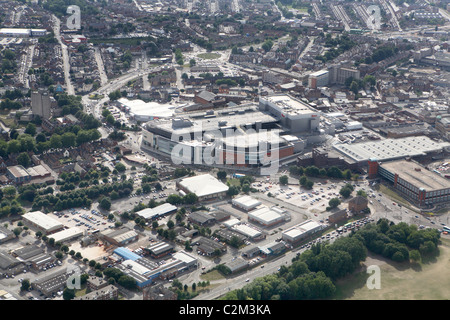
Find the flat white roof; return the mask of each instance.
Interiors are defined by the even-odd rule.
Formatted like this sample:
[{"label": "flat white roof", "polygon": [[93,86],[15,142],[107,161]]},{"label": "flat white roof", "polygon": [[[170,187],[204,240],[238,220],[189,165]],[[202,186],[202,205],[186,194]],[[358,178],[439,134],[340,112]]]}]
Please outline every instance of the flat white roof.
[{"label": "flat white roof", "polygon": [[232,201],[233,204],[246,208],[253,208],[258,206],[262,203],[260,201],[248,195],[247,195],[236,198],[235,197]]},{"label": "flat white roof", "polygon": [[163,104],[155,102],[145,102],[139,99],[135,100],[129,100],[125,98],[121,98],[117,101],[126,107],[128,107],[130,112],[136,116],[144,116],[156,118],[169,118],[173,116],[175,112],[175,106],[171,104]]},{"label": "flat white roof", "polygon": [[236,218],[232,218],[228,220],[223,223],[226,227],[231,227],[235,225],[240,223],[240,220]]},{"label": "flat white roof", "polygon": [[126,266],[126,267],[131,269],[138,274],[144,276],[148,273],[152,271],[143,265],[141,264],[140,264],[135,261],[131,260],[126,260],[122,262],[122,265]]},{"label": "flat white roof", "polygon": [[250,237],[251,238],[261,235],[261,233],[260,231],[256,229],[243,224],[237,224],[239,225],[235,225],[231,228],[238,232],[245,235]]},{"label": "flat white roof", "polygon": [[190,264],[198,260],[194,257],[183,251],[181,251],[173,254],[173,258],[174,258],[187,264]]},{"label": "flat white roof", "polygon": [[30,29],[18,28],[1,28],[0,31],[0,33],[5,34],[30,34]]},{"label": "flat white roof", "polygon": [[278,220],[282,217],[279,213],[266,206],[261,206],[253,211],[248,213],[249,217],[260,221],[266,223],[271,223]]},{"label": "flat white roof", "polygon": [[285,94],[273,94],[275,95],[270,95],[266,97],[261,97],[260,100],[266,100],[270,102],[275,105],[282,112],[291,115],[310,115],[314,114],[318,115],[320,112],[313,110],[311,106],[304,102],[289,95]]},{"label": "flat white roof", "polygon": [[64,226],[60,222],[53,218],[47,215],[40,211],[33,211],[35,212],[30,212],[25,214],[22,216],[23,218],[45,230],[50,231],[54,229],[62,228]]},{"label": "flat white roof", "polygon": [[55,242],[61,242],[67,239],[78,236],[82,236],[84,234],[83,230],[79,228],[74,227],[72,228],[66,229],[56,233],[55,233],[49,236],[52,238],[54,238]]},{"label": "flat white roof", "polygon": [[312,76],[316,76],[316,77],[327,74],[330,72],[327,70],[321,70],[314,72],[309,75]]},{"label": "flat white roof", "polygon": [[426,136],[415,136],[411,137],[394,139],[386,139],[374,141],[350,144],[337,144],[333,146],[333,148],[356,161],[366,161],[372,158],[381,161],[391,160],[403,158],[409,156],[413,157],[423,155],[430,152],[442,150],[444,148],[450,146],[450,143],[446,142],[436,142]]},{"label": "flat white roof", "polygon": [[142,217],[143,218],[148,219],[162,215],[166,214],[175,210],[177,210],[177,207],[169,203],[165,203],[163,204],[153,208],[146,208],[135,213],[138,215]]},{"label": "flat white roof", "polygon": [[305,233],[313,230],[322,227],[322,224],[313,220],[308,220],[287,230],[282,233],[292,238],[295,238]]},{"label": "flat white roof", "polygon": [[209,174],[200,175],[183,179],[178,183],[184,188],[200,197],[211,195],[228,191],[229,187],[215,178]]}]

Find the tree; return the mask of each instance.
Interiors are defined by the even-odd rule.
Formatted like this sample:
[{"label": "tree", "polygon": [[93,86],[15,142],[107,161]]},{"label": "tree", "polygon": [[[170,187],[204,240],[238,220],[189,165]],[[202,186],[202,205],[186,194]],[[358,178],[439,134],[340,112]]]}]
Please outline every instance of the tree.
[{"label": "tree", "polygon": [[239,187],[232,185],[234,186],[230,186],[227,192],[227,193],[229,196],[233,196],[239,194],[240,190]]},{"label": "tree", "polygon": [[115,169],[119,172],[124,172],[126,169],[125,165],[121,162],[119,162],[115,165]]},{"label": "tree", "polygon": [[310,180],[307,180],[306,185],[305,183],[305,188],[310,190],[310,188],[311,190],[314,184],[314,182]]},{"label": "tree", "polygon": [[183,198],[183,203],[188,204],[195,204],[198,200],[198,196],[196,194],[192,193],[187,193]]},{"label": "tree", "polygon": [[421,255],[419,251],[417,250],[411,250],[409,254],[410,260],[417,263],[421,261]]},{"label": "tree", "polygon": [[358,82],[354,81],[351,82],[353,83],[351,83],[349,88],[351,92],[352,91],[355,95],[356,94],[359,92],[359,87]]},{"label": "tree", "polygon": [[304,175],[302,175],[299,180],[299,184],[302,186],[305,186],[307,181],[308,181],[308,178]]},{"label": "tree", "polygon": [[282,176],[280,176],[279,179],[279,183],[282,185],[287,185],[288,183],[288,176],[284,175]]},{"label": "tree", "polygon": [[50,147],[54,149],[57,149],[62,147],[62,143],[61,136],[57,134],[53,134],[50,139]]},{"label": "tree", "polygon": [[224,171],[220,170],[219,172],[218,170],[217,176],[219,180],[225,180],[227,176],[227,175],[226,171]]},{"label": "tree", "polygon": [[171,204],[174,205],[181,204],[183,202],[183,198],[180,196],[176,194],[172,194],[167,197],[166,202]]},{"label": "tree", "polygon": [[10,154],[15,154],[20,152],[21,150],[21,146],[20,141],[13,139],[14,140],[10,140],[7,145],[7,153]]},{"label": "tree", "polygon": [[13,231],[13,232],[17,238],[19,236],[23,229],[20,227],[16,227],[18,228],[14,228]]},{"label": "tree", "polygon": [[110,210],[111,206],[111,202],[110,198],[106,197],[103,197],[99,203],[99,205],[102,209],[109,210]]},{"label": "tree", "polygon": [[360,196],[367,198],[367,193],[363,190],[362,189],[357,191],[357,195]]},{"label": "tree", "polygon": [[63,292],[63,299],[66,300],[72,300],[75,296],[75,291],[74,289],[70,289],[66,287]]},{"label": "tree", "polygon": [[270,51],[273,46],[273,41],[271,40],[267,40],[263,43],[262,48],[262,49],[266,52]]},{"label": "tree", "polygon": [[29,157],[28,153],[24,152],[23,152],[19,154],[16,159],[18,164],[21,165],[26,168],[30,165],[31,161],[30,157]]},{"label": "tree", "polygon": [[111,92],[108,96],[112,101],[117,100],[122,97],[122,95],[120,91],[118,90]]},{"label": "tree", "polygon": [[117,283],[127,289],[132,290],[137,288],[137,283],[135,279],[130,276],[124,275],[123,275],[118,279]]},{"label": "tree", "polygon": [[236,236],[232,236],[232,237],[229,242],[230,246],[237,248],[239,248],[242,244],[242,240],[241,240]]},{"label": "tree", "polygon": [[33,123],[28,123],[24,132],[25,133],[30,135],[33,136],[36,134],[36,125]]},{"label": "tree", "polygon": [[67,148],[73,147],[76,146],[76,141],[77,135],[72,132],[65,132],[65,133],[61,135],[61,143],[62,147]]},{"label": "tree", "polygon": [[423,257],[424,256],[429,255],[437,251],[437,246],[431,241],[425,241],[424,243],[420,245],[419,250],[419,251]]},{"label": "tree", "polygon": [[22,282],[20,289],[22,291],[27,291],[30,287],[31,285],[29,279],[24,279]]},{"label": "tree", "polygon": [[339,192],[342,197],[347,198],[351,195],[352,191],[350,188],[344,186],[344,188],[343,186]]},{"label": "tree", "polygon": [[341,202],[338,198],[332,198],[331,200],[330,198],[329,204],[330,208],[334,208],[338,207]]},{"label": "tree", "polygon": [[2,189],[2,191],[5,197],[10,198],[16,197],[15,196],[17,191],[15,187],[13,186],[7,186]]}]

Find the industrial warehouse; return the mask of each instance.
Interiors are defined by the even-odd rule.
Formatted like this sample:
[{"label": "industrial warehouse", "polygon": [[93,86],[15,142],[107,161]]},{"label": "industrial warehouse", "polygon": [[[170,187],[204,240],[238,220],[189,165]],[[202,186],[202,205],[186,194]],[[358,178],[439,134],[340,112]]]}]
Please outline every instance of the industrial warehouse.
[{"label": "industrial warehouse", "polygon": [[373,158],[379,161],[386,161],[406,158],[407,157],[424,157],[430,154],[438,154],[443,152],[445,148],[450,147],[450,143],[446,142],[436,142],[426,136],[413,136],[415,137],[410,137],[394,139],[389,139],[351,144],[337,144],[332,147],[346,157],[350,159],[354,162],[366,164],[369,159]]},{"label": "industrial warehouse", "polygon": [[177,207],[173,205],[168,203],[165,203],[153,208],[146,208],[135,213],[139,216],[147,221],[161,217],[174,212],[177,210]]},{"label": "industrial warehouse", "polygon": [[27,213],[22,216],[25,224],[30,226],[38,231],[40,231],[44,234],[49,234],[63,229],[64,225],[40,211],[35,211]]},{"label": "industrial warehouse", "polygon": [[197,259],[185,252],[181,251],[173,254],[170,258],[159,264],[150,260],[140,256],[123,247],[119,247],[113,252],[123,258],[123,261],[118,266],[124,273],[135,279],[139,288],[141,289],[153,284],[156,279],[169,279],[189,270],[197,268]]},{"label": "industrial warehouse", "polygon": [[303,240],[309,236],[324,229],[325,225],[315,221],[311,220],[307,220],[282,232],[282,239],[289,243],[293,244],[297,243],[302,240]]},{"label": "industrial warehouse", "polygon": [[266,227],[274,226],[283,222],[289,219],[289,214],[285,210],[275,207],[270,208],[263,205],[253,210],[248,213],[248,222],[255,222]]},{"label": "industrial warehouse", "polygon": [[177,187],[182,195],[192,193],[196,195],[200,201],[215,199],[225,197],[229,187],[225,184],[220,181],[209,174],[200,175],[186,178],[181,180],[176,183]]}]

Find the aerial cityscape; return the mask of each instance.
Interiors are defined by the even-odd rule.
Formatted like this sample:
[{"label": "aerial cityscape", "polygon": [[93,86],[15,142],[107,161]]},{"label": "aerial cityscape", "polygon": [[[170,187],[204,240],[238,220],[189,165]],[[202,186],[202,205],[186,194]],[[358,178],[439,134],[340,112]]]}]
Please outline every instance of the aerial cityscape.
[{"label": "aerial cityscape", "polygon": [[[450,0],[0,0],[0,237],[0,300],[183,300],[187,301],[302,300],[446,300],[450,299],[450,234]],[[270,314],[269,305],[232,309],[229,304],[222,314]],[[212,316],[214,309],[177,308],[178,314]]]}]

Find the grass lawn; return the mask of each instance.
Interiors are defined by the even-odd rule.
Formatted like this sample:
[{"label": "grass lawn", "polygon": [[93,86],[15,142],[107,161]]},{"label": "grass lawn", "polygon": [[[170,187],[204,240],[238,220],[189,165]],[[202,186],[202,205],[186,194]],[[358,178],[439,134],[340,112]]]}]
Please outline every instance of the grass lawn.
[{"label": "grass lawn", "polygon": [[439,255],[432,261],[426,261],[419,264],[397,263],[387,260],[379,256],[370,254],[364,263],[365,267],[376,264],[380,267],[381,275],[381,289],[367,289],[366,282],[370,275],[363,271],[339,281],[336,283],[337,292],[334,299],[339,300],[445,300],[450,298],[450,279],[449,275],[450,269],[450,237],[441,238],[443,244],[439,246],[440,251]]},{"label": "grass lawn", "polygon": [[202,54],[198,54],[197,57],[204,59],[217,59],[221,57],[221,54],[217,53],[200,53]]},{"label": "grass lawn", "polygon": [[239,179],[235,178],[231,178],[226,181],[230,183],[230,186],[234,186],[239,187],[241,186],[240,181]]},{"label": "grass lawn", "polygon": [[207,281],[222,280],[226,278],[217,270],[212,270],[214,271],[208,272],[206,273],[201,275],[200,277],[203,281]]},{"label": "grass lawn", "polygon": [[8,118],[8,115],[0,115],[0,122],[1,120],[4,124],[6,126],[10,128],[15,126],[16,124],[14,118]]},{"label": "grass lawn", "polygon": [[78,297],[86,295],[87,291],[87,286],[83,286],[85,287],[81,289],[75,291],[75,296]]}]

